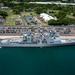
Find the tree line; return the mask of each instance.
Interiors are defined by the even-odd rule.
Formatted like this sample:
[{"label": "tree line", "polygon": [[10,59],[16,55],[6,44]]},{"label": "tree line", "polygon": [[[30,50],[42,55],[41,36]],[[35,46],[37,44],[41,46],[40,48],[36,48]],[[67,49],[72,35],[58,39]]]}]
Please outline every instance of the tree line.
[{"label": "tree line", "polygon": [[[9,2],[13,1],[24,2],[46,2],[55,1],[59,1],[57,0],[36,0],[38,1],[34,0],[0,0],[0,2],[4,2],[5,1]],[[72,0],[58,0],[61,2],[67,2],[65,3],[71,2],[75,2]]]},{"label": "tree line", "polygon": [[[14,14],[21,14],[19,13],[25,10],[26,11],[30,11],[34,12],[33,11],[37,14],[40,15],[38,14],[45,12],[43,13],[48,13],[47,10],[49,10],[49,12],[49,13],[53,13],[55,17],[56,16],[57,17],[57,21],[53,20],[48,21],[48,24],[51,25],[62,25],[75,24],[75,19],[66,17],[68,13],[68,15],[69,15],[73,14],[71,15],[75,17],[75,7],[73,6],[68,6],[54,5],[55,4],[51,5],[47,4],[48,5],[40,4],[35,4],[31,3],[33,4],[28,3],[24,2],[26,3],[22,2],[18,4],[13,3],[9,2],[10,3],[6,2],[3,2],[4,6],[6,6],[10,7],[13,11]],[[53,12],[55,11],[50,11],[51,10],[56,10],[59,12],[57,13]],[[0,11],[1,15],[3,11]],[[30,10],[28,10],[28,9],[29,9]],[[5,11],[4,10],[4,12],[5,12]],[[7,13],[6,14],[7,16]]]}]

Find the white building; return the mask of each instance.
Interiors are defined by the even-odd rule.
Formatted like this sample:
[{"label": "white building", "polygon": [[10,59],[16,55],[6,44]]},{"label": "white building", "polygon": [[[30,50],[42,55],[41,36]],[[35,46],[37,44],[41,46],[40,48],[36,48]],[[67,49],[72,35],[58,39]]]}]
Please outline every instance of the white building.
[{"label": "white building", "polygon": [[40,16],[40,18],[43,18],[45,22],[46,22],[52,19],[57,20],[57,18],[55,17],[53,17],[45,13],[41,13]]}]

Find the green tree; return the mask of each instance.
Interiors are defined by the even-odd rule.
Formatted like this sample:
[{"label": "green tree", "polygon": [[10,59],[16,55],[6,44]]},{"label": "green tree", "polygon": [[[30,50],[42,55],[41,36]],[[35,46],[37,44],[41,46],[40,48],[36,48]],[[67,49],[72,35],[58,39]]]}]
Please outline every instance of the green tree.
[{"label": "green tree", "polygon": [[50,20],[48,21],[48,25],[60,25],[58,26],[63,25],[68,25],[69,24],[68,20],[61,19],[63,20]]},{"label": "green tree", "polygon": [[20,14],[20,11],[17,9],[13,9],[13,12],[16,14]]},{"label": "green tree", "polygon": [[7,12],[3,11],[0,11],[0,15],[4,17],[2,18],[6,18],[8,16]]},{"label": "green tree", "polygon": [[65,7],[60,5],[59,5],[55,5],[51,8],[54,10],[61,10]]},{"label": "green tree", "polygon": [[46,13],[47,9],[43,7],[39,7],[35,8],[35,10],[36,14],[45,13]]},{"label": "green tree", "polygon": [[59,22],[60,21],[54,20],[49,20],[48,23],[48,25],[60,25]]},{"label": "green tree", "polygon": [[63,19],[66,18],[66,12],[62,11],[59,11],[57,15],[55,16],[59,19]]},{"label": "green tree", "polygon": [[37,7],[35,10],[36,14],[39,14],[43,12],[42,10],[44,10],[40,7],[41,8]]},{"label": "green tree", "polygon": [[67,19],[63,19],[59,20],[62,25],[68,25],[69,23]]},{"label": "green tree", "polygon": [[72,6],[69,5],[65,7],[61,10],[66,12],[69,13],[74,12],[75,8]]},{"label": "green tree", "polygon": [[74,18],[75,16],[75,11],[73,14]]},{"label": "green tree", "polygon": [[18,14],[23,11],[23,8],[20,6],[18,5],[13,7],[13,12],[16,14]]},{"label": "green tree", "polygon": [[8,6],[12,8],[17,4],[14,3],[9,3]]},{"label": "green tree", "polygon": [[16,5],[18,6],[14,6],[13,9],[18,9],[20,12],[24,10],[23,9],[22,6]]}]

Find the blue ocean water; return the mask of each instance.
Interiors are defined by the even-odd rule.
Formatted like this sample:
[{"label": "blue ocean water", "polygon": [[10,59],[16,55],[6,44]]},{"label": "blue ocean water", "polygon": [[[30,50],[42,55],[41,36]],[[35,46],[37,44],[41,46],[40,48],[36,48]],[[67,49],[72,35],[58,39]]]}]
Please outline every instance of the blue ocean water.
[{"label": "blue ocean water", "polygon": [[1,48],[0,51],[0,75],[75,75],[75,46],[61,46],[63,47],[58,47],[42,48]]}]

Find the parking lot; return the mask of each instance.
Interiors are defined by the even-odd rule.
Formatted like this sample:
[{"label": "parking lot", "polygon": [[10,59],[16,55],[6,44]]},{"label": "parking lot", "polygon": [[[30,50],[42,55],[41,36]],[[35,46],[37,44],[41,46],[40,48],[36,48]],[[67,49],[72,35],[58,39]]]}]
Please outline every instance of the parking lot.
[{"label": "parking lot", "polygon": [[[12,27],[8,26],[0,26],[0,35],[16,35],[14,36],[18,35],[22,35],[22,34],[26,32],[24,31],[26,31],[32,28],[32,25],[31,28],[29,25],[28,27],[24,26],[23,27],[19,26],[13,26],[15,27],[11,26]],[[42,30],[46,28],[47,28],[47,30],[51,28],[52,29],[54,30],[55,29],[58,34],[59,32],[60,36],[69,35],[75,35],[75,27],[66,27],[68,28],[64,27],[54,27],[56,28],[52,27],[41,27],[40,29]],[[36,26],[33,27],[35,31],[36,29],[37,31],[37,26]]]},{"label": "parking lot", "polygon": [[24,29],[20,27],[2,27],[4,28],[0,27],[0,35],[20,35],[25,32],[25,29]]},{"label": "parking lot", "polygon": [[70,28],[68,27],[66,28],[55,28],[56,32],[57,32],[61,35],[75,35],[75,28],[74,27]]},{"label": "parking lot", "polygon": [[24,19],[27,23],[29,25],[39,25],[40,23],[31,15],[29,16],[25,16]]}]

